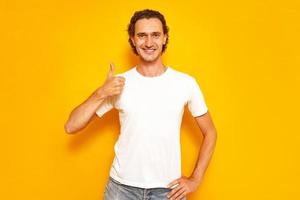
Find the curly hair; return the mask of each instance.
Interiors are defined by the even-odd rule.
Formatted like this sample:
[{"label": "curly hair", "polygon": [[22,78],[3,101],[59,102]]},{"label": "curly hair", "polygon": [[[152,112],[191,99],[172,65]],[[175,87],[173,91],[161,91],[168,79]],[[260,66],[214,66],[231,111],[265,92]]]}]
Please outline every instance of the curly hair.
[{"label": "curly hair", "polygon": [[166,21],[163,15],[159,12],[154,10],[148,9],[143,9],[145,10],[137,11],[135,12],[133,16],[132,15],[129,25],[128,23],[128,28],[127,30],[129,37],[128,41],[130,44],[135,54],[138,55],[138,53],[130,37],[133,37],[135,33],[135,24],[138,20],[146,18],[147,19],[152,18],[156,18],[160,20],[162,24],[163,28],[163,33],[167,35],[167,38],[165,43],[162,47],[162,53],[166,50],[169,39],[169,34],[168,36],[169,31],[169,27],[167,26]]}]

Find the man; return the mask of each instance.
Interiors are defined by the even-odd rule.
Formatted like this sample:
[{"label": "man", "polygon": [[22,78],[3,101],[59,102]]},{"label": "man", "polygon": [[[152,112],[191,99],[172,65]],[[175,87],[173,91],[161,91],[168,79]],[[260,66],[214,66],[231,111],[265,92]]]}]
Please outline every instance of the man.
[{"label": "man", "polygon": [[[94,115],[101,117],[112,108],[118,108],[121,128],[121,133],[114,147],[115,157],[110,170],[110,177],[105,189],[104,200],[113,200],[120,199],[124,200],[155,199],[186,199],[186,195],[196,190],[202,181],[205,171],[212,156],[216,141],[217,134],[203,97],[201,90],[195,78],[163,64],[161,56],[166,49],[168,41],[168,29],[164,16],[157,11],[147,9],[134,13],[128,26],[129,42],[135,54],[139,55],[139,63],[131,69],[114,77],[114,65],[111,64],[107,78],[104,84],[100,87],[84,102],[72,112],[65,126],[66,132],[73,133],[85,127]],[[188,177],[181,176],[180,133],[180,128],[185,105],[187,105],[192,115],[195,119],[204,136],[203,143],[200,150],[197,162],[192,174]]]}]

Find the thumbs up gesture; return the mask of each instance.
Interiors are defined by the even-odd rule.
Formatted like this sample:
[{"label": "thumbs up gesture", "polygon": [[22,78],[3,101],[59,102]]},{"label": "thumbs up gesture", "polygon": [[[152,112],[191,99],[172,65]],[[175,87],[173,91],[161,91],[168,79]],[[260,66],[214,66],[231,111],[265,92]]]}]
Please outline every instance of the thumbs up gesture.
[{"label": "thumbs up gesture", "polygon": [[108,73],[107,78],[109,78],[113,77],[114,73],[114,64],[112,63],[110,63],[110,68]]},{"label": "thumbs up gesture", "polygon": [[101,96],[105,98],[118,95],[121,93],[123,88],[125,84],[125,78],[120,76],[114,76],[114,71],[115,67],[111,62],[110,67],[109,72],[108,72],[106,80],[103,85],[98,89],[100,89],[99,94],[101,91]]}]

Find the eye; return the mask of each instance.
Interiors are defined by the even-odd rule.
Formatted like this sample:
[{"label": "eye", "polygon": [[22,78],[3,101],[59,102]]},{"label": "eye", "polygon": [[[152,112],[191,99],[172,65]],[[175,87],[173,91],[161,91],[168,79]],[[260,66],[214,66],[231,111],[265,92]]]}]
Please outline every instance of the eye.
[{"label": "eye", "polygon": [[139,34],[138,37],[140,38],[144,38],[146,36],[143,34]]},{"label": "eye", "polygon": [[161,35],[159,34],[153,34],[154,37],[157,38]]}]

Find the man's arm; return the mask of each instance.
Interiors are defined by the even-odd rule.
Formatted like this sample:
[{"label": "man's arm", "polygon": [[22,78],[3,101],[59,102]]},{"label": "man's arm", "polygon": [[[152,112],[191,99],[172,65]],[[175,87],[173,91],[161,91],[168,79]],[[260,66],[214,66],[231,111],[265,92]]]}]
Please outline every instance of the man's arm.
[{"label": "man's arm", "polygon": [[101,104],[105,99],[103,95],[102,88],[99,88],[94,92],[81,104],[74,109],[70,114],[69,118],[65,124],[64,126],[65,132],[69,134],[72,133],[76,132],[84,128],[95,114],[96,111]]},{"label": "man's arm", "polygon": [[213,123],[209,112],[206,113],[196,118],[195,119],[204,137],[198,156],[196,164],[191,176],[187,177],[183,176],[169,183],[167,187],[173,189],[167,195],[169,199],[174,200],[180,200],[189,193],[196,191],[202,180],[204,176],[206,170],[211,159],[215,146],[217,137],[217,133]]},{"label": "man's arm", "polygon": [[207,113],[201,116],[197,117],[195,117],[195,119],[204,137],[201,147],[199,152],[197,161],[191,176],[190,177],[195,179],[196,181],[200,183],[203,177],[211,159],[215,146],[217,137],[217,133],[212,120],[209,112],[207,112]]},{"label": "man's arm", "polygon": [[106,98],[113,96],[119,95],[121,92],[124,86],[125,82],[125,78],[117,76],[116,78],[114,75],[114,66],[112,63],[110,66],[109,74],[108,72],[107,78],[103,85],[90,95],[88,99],[74,109],[71,113],[69,117],[69,118],[64,126],[65,131],[68,133],[73,133],[78,131],[82,129],[88,124],[92,117],[96,115],[95,113],[100,105],[101,105]]}]

